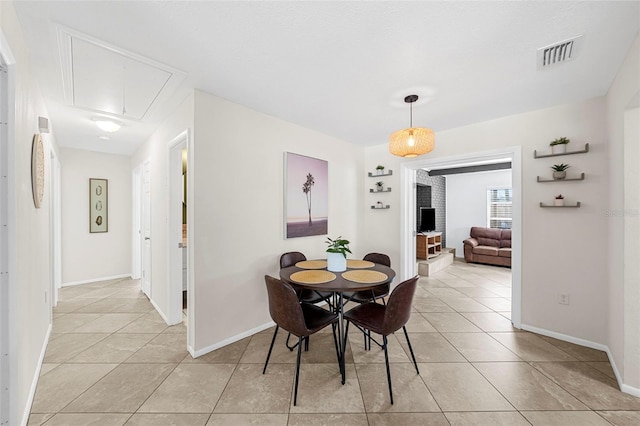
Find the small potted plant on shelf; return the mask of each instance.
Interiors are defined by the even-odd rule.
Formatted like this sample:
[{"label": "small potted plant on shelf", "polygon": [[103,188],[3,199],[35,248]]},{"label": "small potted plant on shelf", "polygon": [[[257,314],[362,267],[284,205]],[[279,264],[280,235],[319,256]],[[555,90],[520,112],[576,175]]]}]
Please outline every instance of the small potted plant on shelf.
[{"label": "small potted plant on shelf", "polygon": [[551,142],[550,141],[550,145],[552,150],[552,154],[557,154],[566,153],[566,146],[570,141],[567,137],[562,137],[555,140]]},{"label": "small potted plant on shelf", "polygon": [[376,190],[379,192],[383,191],[383,187],[384,183],[381,181],[379,181],[375,183],[376,187]]},{"label": "small potted plant on shelf", "polygon": [[564,198],[561,194],[556,196],[554,202],[554,206],[564,206]]},{"label": "small potted plant on shelf", "polygon": [[327,253],[327,270],[334,272],[341,272],[346,270],[346,253],[351,253],[349,246],[349,241],[340,236],[335,239],[332,239],[328,237],[326,243],[328,244]]},{"label": "small potted plant on shelf", "polygon": [[383,175],[384,173],[384,169],[385,167],[381,165],[377,165],[379,166],[376,166],[376,174],[379,175]]},{"label": "small potted plant on shelf", "polygon": [[384,206],[382,202],[380,201],[379,200],[376,204],[376,207],[374,208],[382,209]]},{"label": "small potted plant on shelf", "polygon": [[553,170],[553,179],[556,180],[561,180],[566,178],[566,171],[570,166],[567,164],[562,163],[560,164],[556,164],[551,167]]}]

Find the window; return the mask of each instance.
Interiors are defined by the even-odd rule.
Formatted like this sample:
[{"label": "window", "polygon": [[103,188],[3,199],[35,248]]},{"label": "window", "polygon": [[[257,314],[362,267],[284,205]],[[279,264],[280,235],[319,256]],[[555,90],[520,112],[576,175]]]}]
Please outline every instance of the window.
[{"label": "window", "polygon": [[511,229],[512,225],[512,188],[491,188],[487,190],[487,227],[492,228],[507,229]]}]

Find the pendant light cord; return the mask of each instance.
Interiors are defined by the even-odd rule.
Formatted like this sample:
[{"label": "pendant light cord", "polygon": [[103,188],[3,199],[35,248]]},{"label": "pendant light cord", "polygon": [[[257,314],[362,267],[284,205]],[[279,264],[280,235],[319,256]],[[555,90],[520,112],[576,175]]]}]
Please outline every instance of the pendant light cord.
[{"label": "pendant light cord", "polygon": [[410,128],[414,127],[412,125],[412,110],[413,102],[411,102],[410,105]]}]

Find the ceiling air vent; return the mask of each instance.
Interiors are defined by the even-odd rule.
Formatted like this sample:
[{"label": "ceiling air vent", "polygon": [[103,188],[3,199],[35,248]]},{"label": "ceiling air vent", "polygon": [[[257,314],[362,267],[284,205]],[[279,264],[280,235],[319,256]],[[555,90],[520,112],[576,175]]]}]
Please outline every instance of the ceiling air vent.
[{"label": "ceiling air vent", "polygon": [[541,48],[537,50],[537,61],[539,70],[546,69],[551,66],[572,60],[577,56],[582,40],[582,36],[578,36],[570,39],[559,42],[552,45]]}]

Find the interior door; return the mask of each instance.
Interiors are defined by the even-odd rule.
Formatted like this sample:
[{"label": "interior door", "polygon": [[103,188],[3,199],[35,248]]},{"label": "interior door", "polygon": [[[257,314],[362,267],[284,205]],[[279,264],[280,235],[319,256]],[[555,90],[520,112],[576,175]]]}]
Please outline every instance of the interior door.
[{"label": "interior door", "polygon": [[141,287],[143,292],[151,299],[151,195],[150,162],[146,161],[143,166],[142,187],[142,206],[141,229],[142,262]]}]

